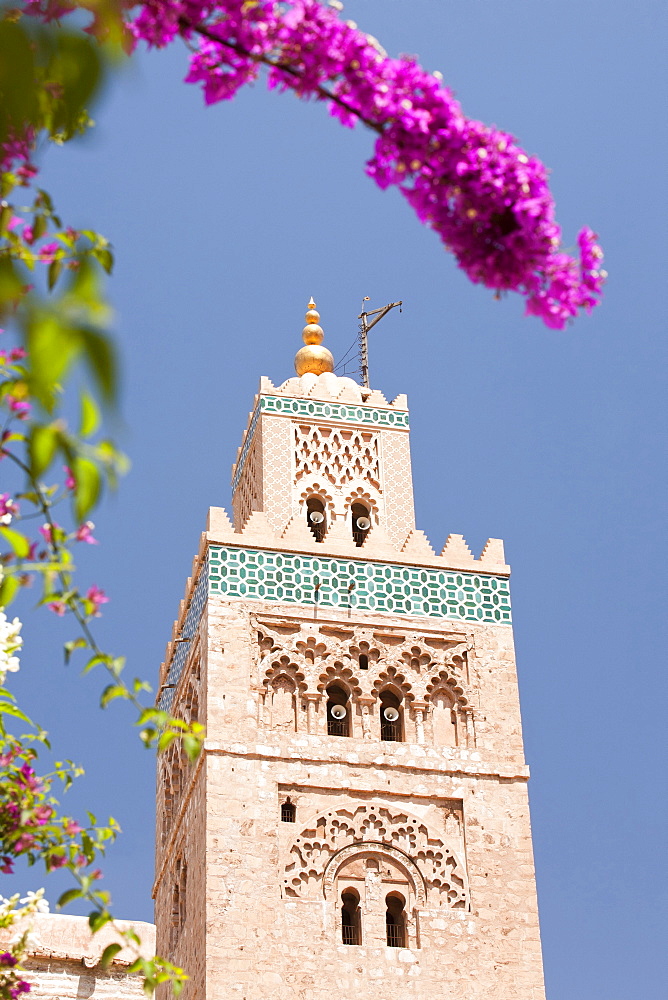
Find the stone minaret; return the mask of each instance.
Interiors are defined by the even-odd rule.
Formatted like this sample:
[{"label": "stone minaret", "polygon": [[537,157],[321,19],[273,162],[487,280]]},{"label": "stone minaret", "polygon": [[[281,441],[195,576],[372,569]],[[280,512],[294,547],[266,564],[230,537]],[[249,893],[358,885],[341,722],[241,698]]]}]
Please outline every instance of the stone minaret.
[{"label": "stone minaret", "polygon": [[311,301],[295,376],[277,387],[263,377],[232,473],[234,525],[221,508],[212,508],[160,675],[160,705],[207,726],[206,748],[192,767],[174,745],[159,759],[156,895],[157,950],[186,968],[192,978],[183,995],[188,1000],[331,1000],[333,996],[369,1000],[541,1000],[544,996],[533,861],[508,585],[502,542],[491,538],[476,559],[460,535],[450,535],[439,556],[414,524],[407,404],[337,376]]}]

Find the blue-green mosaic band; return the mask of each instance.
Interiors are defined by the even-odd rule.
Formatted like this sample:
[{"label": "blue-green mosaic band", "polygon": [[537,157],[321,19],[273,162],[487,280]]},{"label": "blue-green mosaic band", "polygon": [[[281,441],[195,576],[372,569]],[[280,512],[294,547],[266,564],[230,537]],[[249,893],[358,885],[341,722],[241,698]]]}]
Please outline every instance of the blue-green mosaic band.
[{"label": "blue-green mosaic band", "polygon": [[361,405],[331,402],[309,399],[274,396],[260,396],[260,405],[262,409],[268,413],[305,418],[314,418],[397,429],[409,429],[409,413],[405,410],[382,409]]},{"label": "blue-green mosaic band", "polygon": [[494,576],[349,559],[212,545],[209,550],[209,594],[227,597],[253,599],[311,606],[348,608],[396,614],[492,623],[512,623],[508,578]]},{"label": "blue-green mosaic band", "polygon": [[261,395],[259,399],[238,460],[232,483],[232,491],[236,490],[252,440],[258,418],[262,412],[274,415],[287,416],[302,419],[315,419],[401,430],[407,430],[409,426],[409,413],[405,410],[381,409],[367,406],[287,397]]}]

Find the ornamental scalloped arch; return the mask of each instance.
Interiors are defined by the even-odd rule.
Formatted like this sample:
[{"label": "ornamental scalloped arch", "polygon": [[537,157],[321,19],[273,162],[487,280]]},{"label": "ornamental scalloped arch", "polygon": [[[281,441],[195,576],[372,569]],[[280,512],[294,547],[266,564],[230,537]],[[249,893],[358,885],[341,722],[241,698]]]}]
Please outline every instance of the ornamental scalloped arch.
[{"label": "ornamental scalloped arch", "polygon": [[352,844],[341,849],[329,859],[325,867],[323,875],[323,894],[326,899],[332,899],[334,892],[334,884],[339,871],[346,862],[359,855],[370,854],[376,856],[380,855],[392,859],[405,869],[410,880],[415,894],[416,905],[420,908],[425,908],[427,904],[427,892],[424,879],[416,864],[402,851],[381,842],[367,841]]},{"label": "ornamental scalloped arch", "polygon": [[322,880],[332,858],[345,849],[354,847],[356,851],[375,850],[379,843],[383,850],[395,850],[409,858],[418,871],[425,887],[428,906],[469,909],[469,890],[465,865],[452,848],[447,845],[447,838],[428,828],[424,821],[403,810],[385,805],[362,802],[340,801],[325,813],[314,813],[309,823],[291,845],[284,868],[283,889],[285,897],[311,899],[322,898]]}]

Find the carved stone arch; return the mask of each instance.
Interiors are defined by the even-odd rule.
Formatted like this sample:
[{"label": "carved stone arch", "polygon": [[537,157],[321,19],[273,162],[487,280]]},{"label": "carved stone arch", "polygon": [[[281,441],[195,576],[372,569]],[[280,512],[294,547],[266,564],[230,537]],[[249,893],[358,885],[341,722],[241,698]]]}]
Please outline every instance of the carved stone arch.
[{"label": "carved stone arch", "polygon": [[306,502],[309,498],[319,498],[322,502],[326,512],[330,521],[334,512],[334,505],[333,496],[324,484],[316,479],[303,484],[300,494],[300,511],[303,512],[305,508]]},{"label": "carved stone arch", "polygon": [[367,482],[357,482],[352,484],[344,498],[344,508],[347,514],[353,503],[362,503],[368,508],[370,516],[377,524],[379,519],[380,501],[379,496],[374,490],[370,490]]},{"label": "carved stone arch", "polygon": [[421,820],[405,811],[367,802],[340,802],[325,813],[312,814],[310,823],[292,843],[284,868],[283,891],[292,898],[318,899],[331,890],[333,879],[324,886],[325,874],[338,869],[343,861],[331,867],[333,857],[347,858],[366,851],[386,852],[389,857],[408,858],[420,875],[420,881],[426,890],[428,905],[468,909],[468,886],[465,866],[440,833],[432,830]]},{"label": "carved stone arch", "polygon": [[286,652],[277,658],[272,660],[265,672],[263,683],[266,690],[280,674],[292,679],[295,685],[295,690],[301,693],[306,690],[307,686],[306,678],[304,673],[300,666]]},{"label": "carved stone arch", "polygon": [[335,660],[333,663],[329,664],[319,677],[317,687],[318,690],[321,694],[330,684],[335,683],[341,684],[350,694],[356,698],[360,696],[362,692],[359,680],[354,674],[353,670],[349,665],[345,664],[340,660]]},{"label": "carved stone arch", "polygon": [[461,679],[455,675],[447,665],[430,679],[426,686],[425,699],[430,700],[434,692],[440,689],[449,690],[453,699],[459,706],[463,707],[468,704],[468,699],[465,694],[463,685]]},{"label": "carved stone arch", "polygon": [[405,675],[398,670],[394,665],[391,665],[380,672],[373,685],[373,692],[376,697],[379,697],[381,691],[388,688],[392,688],[399,692],[400,698],[403,698],[407,704],[414,700],[415,696],[412,690],[412,685]]},{"label": "carved stone arch", "polygon": [[413,642],[411,645],[404,648],[401,654],[401,659],[403,663],[402,669],[411,674],[419,676],[429,672],[430,667],[434,666],[433,659],[433,654],[425,647]]},{"label": "carved stone arch", "polygon": [[465,712],[468,702],[459,679],[453,676],[449,668],[443,668],[436,676],[432,677],[426,688],[425,699],[428,706],[428,719],[431,730],[434,746],[465,746],[469,744],[470,735]]},{"label": "carved stone arch", "polygon": [[381,650],[378,645],[372,643],[365,639],[360,639],[355,643],[351,644],[348,648],[352,659],[357,662],[361,669],[373,670],[380,661],[382,656]]},{"label": "carved stone arch", "polygon": [[306,667],[312,669],[318,666],[331,655],[325,642],[320,641],[318,637],[311,635],[306,640],[301,639],[295,643],[295,650],[303,660]]},{"label": "carved stone arch", "polygon": [[352,844],[339,850],[330,858],[325,867],[322,878],[322,888],[325,899],[333,898],[336,879],[339,871],[345,863],[359,855],[370,854],[385,856],[392,859],[405,869],[411,883],[415,896],[416,904],[420,909],[427,906],[427,893],[424,879],[417,866],[406,853],[381,842],[369,841],[364,841]]}]

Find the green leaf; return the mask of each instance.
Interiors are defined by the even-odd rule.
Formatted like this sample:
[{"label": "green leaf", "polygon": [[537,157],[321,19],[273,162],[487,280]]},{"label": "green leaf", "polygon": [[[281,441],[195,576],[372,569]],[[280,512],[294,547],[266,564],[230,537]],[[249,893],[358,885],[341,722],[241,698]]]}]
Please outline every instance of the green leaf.
[{"label": "green leaf", "polygon": [[48,268],[48,287],[49,291],[53,290],[63,270],[64,262],[62,258],[57,258],[52,260]]},{"label": "green leaf", "polygon": [[20,710],[13,704],[8,702],[0,702],[0,715],[7,715],[18,718],[27,723],[32,724],[30,719]]},{"label": "green leaf", "polygon": [[81,412],[79,434],[82,438],[89,438],[96,432],[100,424],[100,414],[97,405],[91,396],[87,392],[82,391],[80,399],[81,405]]},{"label": "green leaf", "polygon": [[75,513],[79,522],[83,521],[88,513],[97,503],[101,489],[101,477],[98,467],[88,459],[78,458],[73,463],[72,472],[77,485],[74,498]]},{"label": "green leaf", "polygon": [[81,329],[84,355],[103,399],[109,403],[113,403],[115,399],[117,390],[117,362],[115,350],[109,338],[99,332],[88,329]]},{"label": "green leaf", "polygon": [[88,915],[88,922],[92,933],[96,933],[98,931],[113,919],[111,914],[105,912],[93,911]]},{"label": "green leaf", "polygon": [[52,425],[44,425],[38,424],[33,427],[29,443],[29,455],[31,472],[35,479],[39,479],[50,466],[53,460],[58,444],[59,435],[57,429]]},{"label": "green leaf", "polygon": [[112,251],[105,247],[100,247],[93,250],[93,254],[103,268],[106,273],[110,274],[113,268],[114,262],[114,257]]},{"label": "green leaf", "polygon": [[24,559],[28,556],[30,549],[30,541],[21,533],[0,524],[0,535],[7,541],[15,555],[20,559]]},{"label": "green leaf", "polygon": [[70,662],[72,654],[76,649],[84,648],[88,645],[86,640],[80,636],[78,639],[68,641],[64,645],[65,661],[66,665]]},{"label": "green leaf", "polygon": [[69,903],[82,897],[82,891],[78,888],[73,888],[63,893],[59,898],[56,905],[56,909],[61,909]]},{"label": "green leaf", "polygon": [[100,700],[100,707],[105,708],[113,700],[120,697],[125,698],[129,695],[124,685],[114,684],[110,684],[102,692]]},{"label": "green leaf", "polygon": [[27,346],[32,362],[32,371],[30,381],[32,392],[49,412],[53,407],[56,394],[60,383],[67,373],[71,365],[82,350],[82,343],[79,330],[66,323],[60,313],[43,310],[32,310],[27,322]]},{"label": "green leaf", "polygon": [[13,311],[16,302],[20,299],[24,292],[24,285],[9,257],[4,256],[0,258],[0,316],[4,316],[9,312]]},{"label": "green leaf", "polygon": [[122,949],[122,945],[118,943],[112,943],[105,948],[99,960],[99,965],[104,969],[109,968],[114,958]]}]

